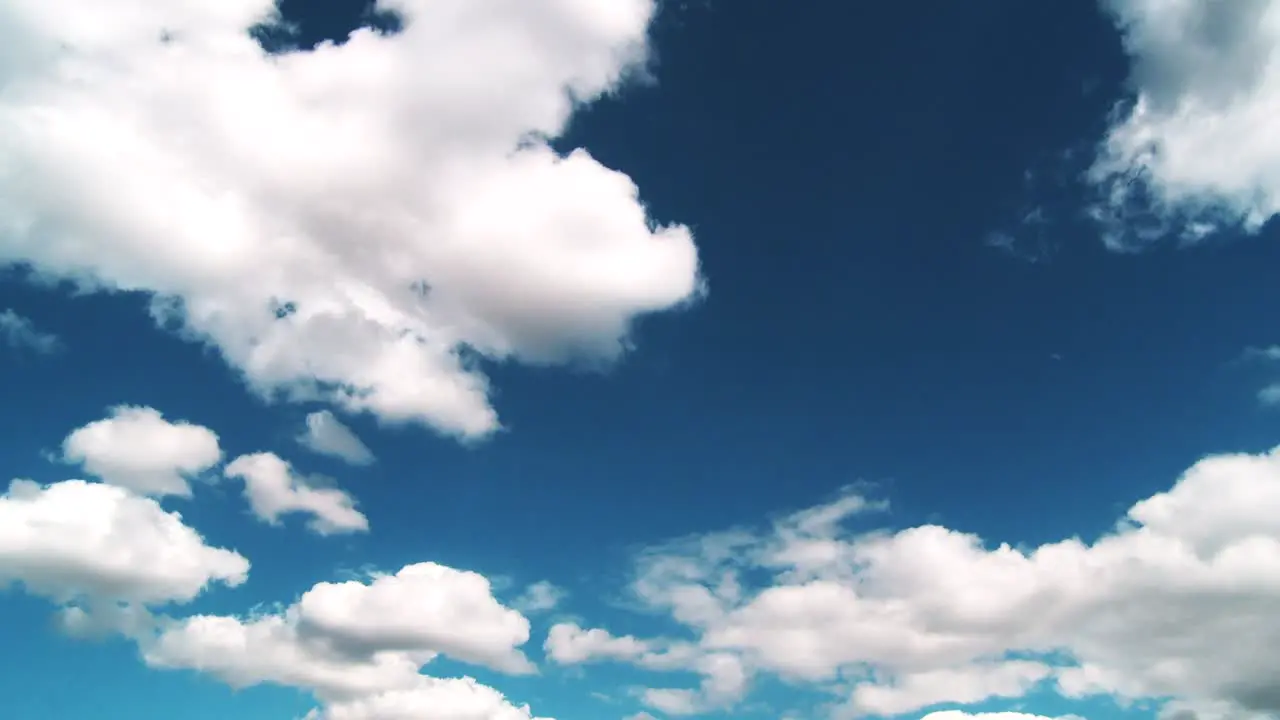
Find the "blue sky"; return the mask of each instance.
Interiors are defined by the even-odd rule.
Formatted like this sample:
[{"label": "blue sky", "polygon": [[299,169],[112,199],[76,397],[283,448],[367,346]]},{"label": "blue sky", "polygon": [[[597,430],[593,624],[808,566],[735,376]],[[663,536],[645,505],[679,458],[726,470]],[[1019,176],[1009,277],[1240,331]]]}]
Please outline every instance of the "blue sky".
[{"label": "blue sky", "polygon": [[376,10],[356,0],[223,0],[0,0],[0,444],[10,485],[0,499],[2,718],[413,720],[825,718],[1259,720],[1280,713],[1275,677],[1280,586],[1280,337],[1276,329],[1280,150],[1268,121],[1280,97],[1280,2],[780,3],[757,0],[386,0]]}]

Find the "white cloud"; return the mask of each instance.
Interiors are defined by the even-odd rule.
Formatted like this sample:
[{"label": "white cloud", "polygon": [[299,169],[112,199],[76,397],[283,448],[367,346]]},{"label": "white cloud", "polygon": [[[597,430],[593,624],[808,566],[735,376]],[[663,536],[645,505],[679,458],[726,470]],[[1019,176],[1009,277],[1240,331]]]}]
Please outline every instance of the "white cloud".
[{"label": "white cloud", "polygon": [[189,602],[213,582],[235,587],[245,581],[250,563],[235,551],[207,546],[200,535],[182,522],[180,515],[164,511],[154,500],[137,496],[120,487],[72,480],[45,486],[17,479],[0,498],[0,582],[20,582],[27,591],[61,604],[87,602],[90,610],[97,604],[110,605],[118,603],[145,605]]},{"label": "white cloud", "polygon": [[548,658],[557,663],[565,665],[604,660],[635,660],[650,652],[651,648],[649,644],[630,636],[616,637],[602,629],[583,629],[575,623],[558,623],[551,628],[544,643],[544,649]]},{"label": "white cloud", "polygon": [[360,30],[344,44],[267,58],[244,30],[273,11],[272,0],[183,0],[158,7],[135,0],[9,0],[0,14],[0,263],[27,263],[40,275],[73,280],[85,288],[150,292],[156,319],[216,348],[253,388],[273,397],[322,399],[351,412],[369,412],[386,421],[422,423],[459,436],[478,437],[499,427],[485,377],[470,356],[548,364],[568,360],[609,361],[627,351],[630,325],[637,316],[679,307],[700,293],[697,252],[687,227],[654,223],[627,175],[603,167],[582,149],[560,158],[539,138],[560,133],[576,105],[613,89],[647,58],[646,38],[655,0],[383,0],[378,7],[402,13],[405,31],[391,36]]},{"label": "white cloud", "polygon": [[330,411],[324,410],[308,414],[305,421],[306,429],[298,439],[301,444],[314,452],[338,458],[354,465],[366,465],[372,463],[375,459],[371,451],[359,438]]},{"label": "white cloud", "polygon": [[[1092,542],[1070,539],[1027,549],[988,544],[976,536],[932,524],[899,531],[850,532],[843,520],[872,507],[849,497],[780,519],[767,533],[720,533],[669,544],[642,556],[633,591],[649,608],[665,610],[698,640],[691,650],[667,639],[629,639],[624,647],[602,629],[592,636],[575,627],[551,631],[549,654],[568,660],[615,659],[654,669],[680,667],[712,681],[705,659],[714,655],[737,657],[742,666],[740,691],[752,674],[769,673],[844,697],[841,715],[907,713],[943,702],[970,704],[997,697],[1016,698],[1043,682],[1067,696],[1112,695],[1128,699],[1173,700],[1169,707],[1223,707],[1240,717],[1280,711],[1271,671],[1280,661],[1273,638],[1280,635],[1280,621],[1274,612],[1280,594],[1280,450],[1260,455],[1214,455],[1195,464],[1168,490],[1134,504],[1112,532]],[[655,664],[652,649],[670,647],[665,668]],[[660,701],[690,700],[694,696],[666,693]],[[763,573],[773,580],[763,585],[747,582]],[[731,698],[736,685],[727,682],[722,698]]]},{"label": "white cloud", "polygon": [[565,590],[548,581],[539,581],[528,586],[522,594],[513,601],[512,606],[526,614],[543,613],[556,608],[568,594]]},{"label": "white cloud", "polygon": [[468,678],[442,679],[423,677],[414,687],[364,696],[347,701],[331,703],[327,707],[308,716],[308,720],[548,720],[533,717],[527,705],[515,706],[496,690]]},{"label": "white cloud", "polygon": [[1172,230],[1192,240],[1226,226],[1240,226],[1253,232],[1280,209],[1280,143],[1271,128],[1280,99],[1280,3],[1275,0],[1235,0],[1231,2],[1202,2],[1198,0],[1102,0],[1123,34],[1125,48],[1133,61],[1131,81],[1137,93],[1135,104],[1110,128],[1090,177],[1104,189],[1105,198],[1098,211],[1109,224],[1109,241],[1113,247],[1130,247],[1160,238]]},{"label": "white cloud", "polygon": [[58,351],[62,346],[62,342],[57,336],[39,331],[30,320],[18,314],[11,309],[0,310],[0,337],[11,347],[21,349],[28,349],[43,354],[48,354]]},{"label": "white cloud", "polygon": [[440,655],[510,673],[528,673],[534,669],[518,648],[528,640],[529,622],[516,611],[503,607],[492,595],[489,581],[481,575],[430,563],[405,566],[397,574],[371,577],[368,582],[319,583],[303,594],[297,603],[278,612],[247,617],[197,616],[175,621],[142,647],[145,660],[153,667],[193,669],[214,675],[236,688],[268,683],[311,690],[325,706],[311,716],[328,720],[396,720],[414,718],[453,720],[530,717],[527,709],[510,705],[498,692],[467,679],[445,680],[420,675],[421,668]]},{"label": "white cloud", "polygon": [[960,710],[943,710],[928,713],[920,720],[1082,720],[1075,716],[1065,716],[1058,718],[1052,718],[1040,715],[1012,711],[971,713]]},{"label": "white cloud", "polygon": [[146,495],[174,495],[189,497],[192,492],[187,478],[209,469],[220,461],[221,455],[217,435],[207,428],[185,422],[170,422],[152,408],[121,405],[111,409],[109,417],[92,422],[72,432],[63,442],[63,460],[83,466],[84,470],[106,482]]},{"label": "white cloud", "polygon": [[355,508],[355,500],[343,490],[331,487],[313,487],[307,479],[298,475],[286,461],[271,453],[257,453],[238,457],[226,466],[224,473],[227,477],[242,480],[245,485],[244,494],[253,512],[261,519],[272,524],[278,524],[282,515],[296,513],[311,515],[307,526],[317,534],[326,535],[367,531],[369,527],[367,518]]}]

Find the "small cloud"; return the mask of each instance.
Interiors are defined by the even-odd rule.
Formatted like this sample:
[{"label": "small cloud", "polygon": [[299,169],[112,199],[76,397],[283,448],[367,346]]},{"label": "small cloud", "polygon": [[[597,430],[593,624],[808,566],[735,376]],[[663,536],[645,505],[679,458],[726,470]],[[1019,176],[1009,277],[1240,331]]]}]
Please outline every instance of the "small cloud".
[{"label": "small cloud", "polygon": [[1280,382],[1276,382],[1260,390],[1257,395],[1259,402],[1265,406],[1272,407],[1280,407]]},{"label": "small cloud", "polygon": [[547,581],[541,581],[528,586],[524,592],[512,602],[512,607],[526,614],[531,614],[544,612],[554,609],[568,595],[565,590]]},{"label": "small cloud", "polygon": [[375,457],[366,445],[330,411],[324,410],[309,414],[306,418],[306,429],[297,439],[300,444],[314,452],[338,458],[352,465],[367,465],[375,462]]},{"label": "small cloud", "polygon": [[62,349],[63,345],[61,340],[55,335],[38,331],[30,320],[18,314],[11,309],[0,310],[0,336],[10,347],[18,349],[29,350],[42,354],[51,354]]},{"label": "small cloud", "polygon": [[1265,347],[1251,347],[1246,349],[1244,355],[1245,359],[1251,360],[1274,361],[1280,361],[1280,345],[1273,345]]}]

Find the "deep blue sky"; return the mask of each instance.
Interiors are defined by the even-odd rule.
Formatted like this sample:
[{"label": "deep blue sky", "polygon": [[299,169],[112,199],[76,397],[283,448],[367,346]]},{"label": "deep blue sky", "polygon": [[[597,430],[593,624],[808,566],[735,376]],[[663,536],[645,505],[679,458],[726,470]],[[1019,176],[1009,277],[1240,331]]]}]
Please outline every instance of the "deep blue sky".
[{"label": "deep blue sky", "polygon": [[[1034,544],[1106,531],[1129,504],[1168,486],[1182,469],[1209,452],[1266,450],[1280,432],[1280,416],[1256,405],[1263,369],[1240,360],[1246,348],[1271,343],[1280,247],[1271,231],[1184,248],[1164,244],[1141,254],[1110,253],[1081,213],[1090,192],[1075,177],[1105,128],[1112,106],[1126,98],[1129,67],[1113,23],[1088,2],[779,3],[770,0],[670,3],[654,25],[653,83],[636,83],[578,113],[558,147],[586,147],[602,163],[630,174],[655,219],[688,223],[695,234],[710,293],[688,309],[644,318],[634,332],[636,350],[608,371],[487,365],[506,431],[469,447],[417,427],[382,427],[366,416],[348,422],[379,459],[358,471],[320,458],[297,459],[310,471],[332,474],[357,496],[376,529],[370,536],[326,541],[246,523],[235,503],[183,505],[182,516],[211,541],[255,553],[253,590],[212,594],[199,608],[234,613],[262,600],[287,600],[316,581],[368,562],[392,568],[424,557],[524,583],[549,577],[569,589],[581,616],[607,614],[634,548],[685,534],[754,523],[827,500],[848,483],[865,481],[892,504],[894,525],[936,522],[999,542]],[[0,302],[64,341],[66,350],[50,356],[0,351],[0,440],[8,476],[55,482],[70,472],[44,459],[67,433],[121,402],[151,406],[217,429],[228,455],[288,445],[309,405],[263,404],[214,353],[154,327],[141,296],[76,296],[66,288],[35,287],[13,270],[0,283]],[[144,670],[125,643],[88,644],[62,639],[49,625],[47,604],[13,593],[0,596],[6,651],[26,657],[0,680],[14,719],[288,717],[309,707],[290,692],[258,689],[236,696],[210,680]],[[291,0],[282,6],[304,38],[341,37],[359,22],[361,2]],[[560,697],[534,709],[563,719],[592,717]],[[1018,237],[1017,254],[990,246],[997,231]],[[150,701],[122,697],[118,688],[148,682]],[[1021,220],[1035,206],[1048,217],[1042,226]],[[117,685],[94,680],[108,671],[124,678]],[[532,685],[523,679],[505,686],[512,695]]]}]

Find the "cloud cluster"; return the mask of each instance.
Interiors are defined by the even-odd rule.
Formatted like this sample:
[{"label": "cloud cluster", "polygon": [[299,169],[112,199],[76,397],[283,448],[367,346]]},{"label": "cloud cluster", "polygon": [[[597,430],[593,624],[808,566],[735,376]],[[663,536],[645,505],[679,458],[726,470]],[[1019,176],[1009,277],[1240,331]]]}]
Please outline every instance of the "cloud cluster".
[{"label": "cloud cluster", "polygon": [[184,0],[153,6],[134,0],[7,0],[0,12],[0,264],[24,264],[42,276],[69,279],[87,290],[148,292],[156,321],[212,346],[264,396],[323,401],[387,421],[421,423],[458,436],[479,437],[500,426],[477,357],[541,363],[611,361],[625,352],[633,319],[696,299],[701,287],[697,251],[688,228],[650,219],[631,180],[578,150],[561,157],[544,140],[561,132],[576,105],[611,91],[645,62],[653,0],[523,2],[515,0],[381,0],[376,7],[402,16],[401,33],[358,30],[345,42],[269,57],[246,30],[273,19],[272,0]]},{"label": "cloud cluster", "polygon": [[[167,511],[160,504],[167,496],[192,495],[185,476],[211,468],[222,457],[216,434],[200,425],[169,421],[152,408],[120,406],[107,417],[72,432],[64,444],[65,455],[100,478],[101,482],[72,480],[46,485],[16,479],[0,498],[0,588],[15,584],[58,605],[62,627],[75,634],[117,632],[137,641],[145,662],[155,668],[185,668],[210,674],[237,688],[266,682],[311,691],[322,704],[308,716],[313,720],[532,720],[529,708],[512,704],[497,691],[468,678],[437,678],[422,674],[422,667],[440,656],[510,674],[534,673],[535,667],[520,649],[530,638],[530,623],[520,612],[497,601],[485,576],[428,562],[405,566],[396,574],[374,574],[357,581],[317,583],[283,610],[244,617],[195,614],[175,619],[166,614],[216,585],[236,588],[248,580],[249,560],[232,550],[211,546],[175,512]],[[314,487],[274,453],[259,453],[236,458],[223,469],[225,477],[243,480],[251,511],[268,522],[295,511],[311,515],[310,528],[322,534],[368,530],[368,523],[348,495],[333,487]],[[539,583],[531,587],[530,603],[545,611],[559,596],[554,585]]]},{"label": "cloud cluster", "polygon": [[1190,241],[1224,228],[1237,227],[1254,232],[1280,210],[1280,141],[1272,130],[1275,108],[1280,106],[1280,3],[1275,0],[1235,0],[1231,2],[1202,2],[1198,0],[1102,0],[1101,4],[1115,21],[1132,62],[1131,82],[1135,96],[1131,106],[1125,106],[1105,138],[1090,177],[1104,192],[1095,214],[1106,223],[1108,244],[1117,249],[1137,248],[1175,233]]},{"label": "cloud cluster", "polygon": [[[1090,543],[1075,538],[1031,548],[990,545],[974,535],[931,524],[899,531],[850,531],[850,520],[867,523],[876,507],[855,494],[779,519],[768,532],[733,531],[689,538],[644,554],[632,590],[647,607],[666,612],[696,637],[696,642],[620,637],[567,624],[553,628],[547,642],[548,657],[562,664],[614,659],[654,669],[680,668],[703,675],[703,689],[646,697],[650,705],[669,713],[698,712],[713,696],[706,688],[718,679],[707,659],[733,657],[740,664],[730,679],[764,673],[826,689],[838,700],[837,714],[852,716],[909,713],[943,703],[971,704],[994,698],[1017,698],[1038,687],[1052,687],[1069,698],[1096,695],[1155,700],[1170,698],[1209,717],[1280,712],[1274,681],[1280,623],[1273,610],[1280,598],[1280,492],[1280,450],[1261,454],[1211,456],[1194,465],[1168,490],[1133,505],[1112,532]],[[741,698],[746,682],[726,682],[721,698]],[[748,582],[763,573],[773,580],[763,586]]]}]

